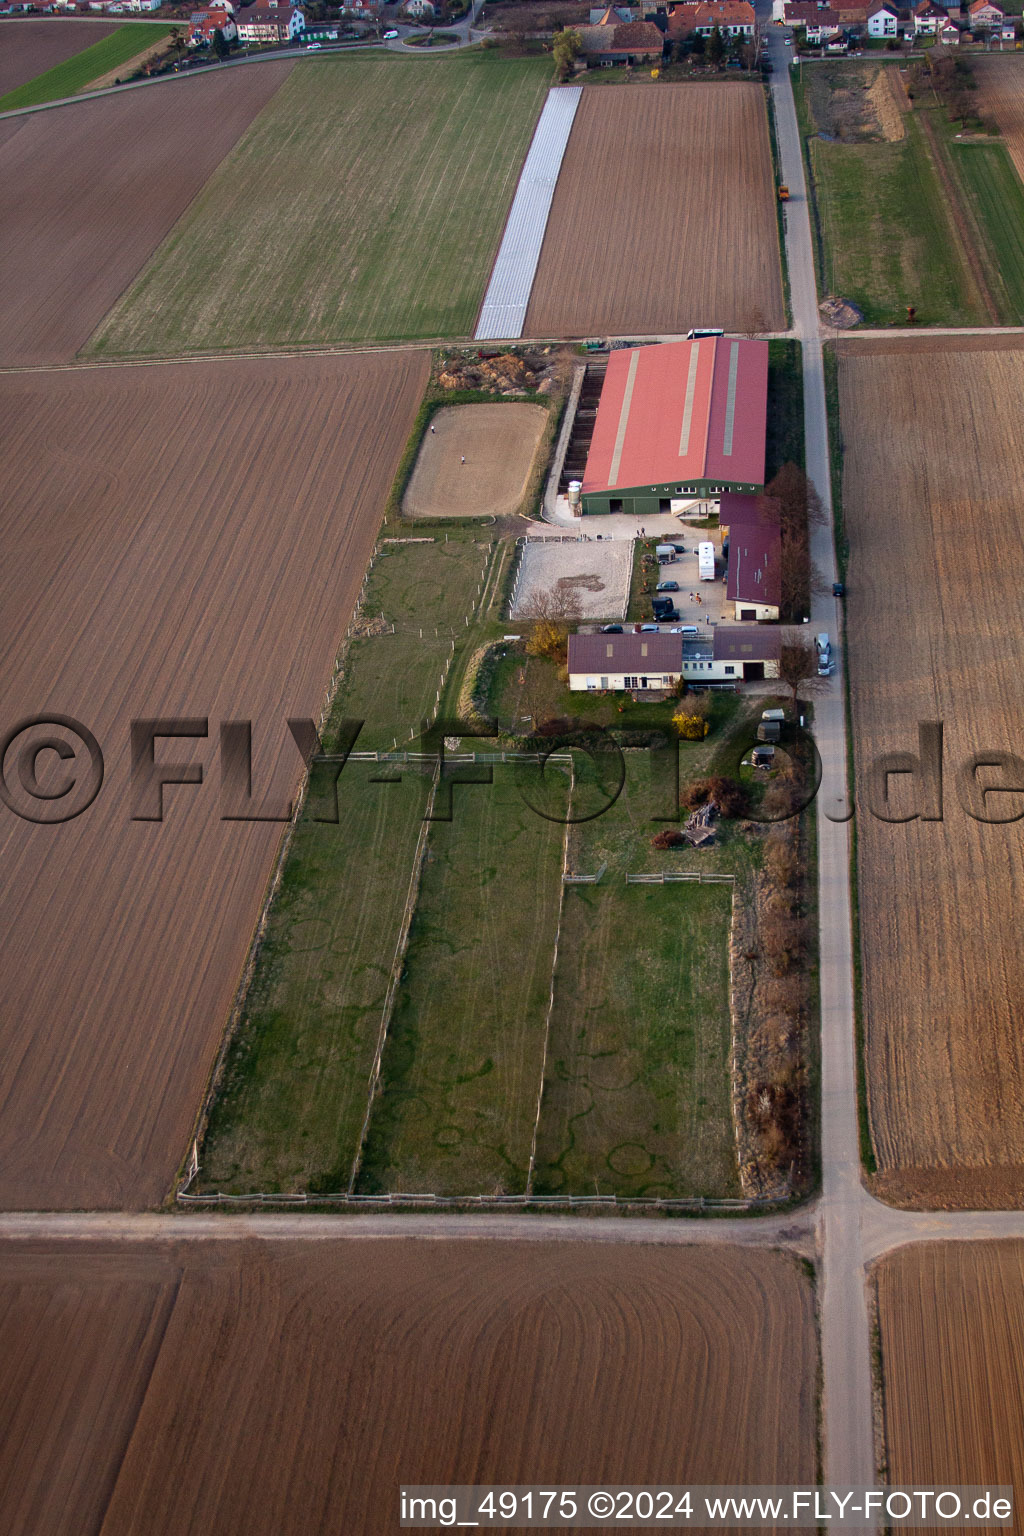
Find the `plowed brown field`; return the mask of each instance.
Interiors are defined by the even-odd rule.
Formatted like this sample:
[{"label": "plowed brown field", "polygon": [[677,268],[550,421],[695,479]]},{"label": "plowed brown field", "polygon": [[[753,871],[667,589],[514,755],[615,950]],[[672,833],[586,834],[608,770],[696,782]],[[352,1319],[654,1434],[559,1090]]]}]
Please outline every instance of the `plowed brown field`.
[{"label": "plowed brown field", "polygon": [[[218,1536],[308,1536],[311,1531],[373,1536],[398,1530],[399,1488],[416,1483],[628,1482],[791,1483],[814,1479],[816,1354],[813,1291],[794,1261],[776,1253],[732,1249],[417,1240],[292,1243],[225,1242],[174,1246],[184,1277],[102,1524],[103,1536],[177,1536],[212,1531]],[[55,1328],[49,1340],[36,1331],[26,1352],[23,1417],[47,1410],[53,1366],[69,1356],[69,1336]],[[37,1448],[22,1443],[19,1469],[29,1486],[40,1486],[62,1445],[60,1427],[39,1422]],[[39,1288],[39,1311],[83,1261],[77,1248],[51,1251],[51,1279]],[[80,1348],[92,1359],[85,1386],[118,1367],[117,1339],[97,1350],[84,1330]],[[133,1287],[137,1256],[121,1250],[124,1286]],[[0,1382],[15,1342],[0,1326]],[[0,1470],[10,1448],[0,1442]]]},{"label": "plowed brown field", "polygon": [[710,84],[587,88],[580,103],[559,176],[524,327],[525,335],[651,334],[684,331],[693,326],[719,326],[735,330],[775,330],[785,325],[772,165],[763,92],[753,85]]},{"label": "plowed brown field", "polygon": [[1024,180],[1024,59],[1017,55],[988,55],[971,60],[971,67],[978,85],[980,111],[995,118],[1019,175]]},{"label": "plowed brown field", "polygon": [[0,1510],[6,1536],[75,1536],[98,1530],[139,1412],[173,1305],[181,1270],[166,1253],[123,1253],[75,1250],[56,1257],[52,1250],[6,1245],[0,1260]]},{"label": "plowed brown field", "polygon": [[0,97],[98,42],[116,30],[116,23],[94,23],[89,21],[50,19],[44,20],[25,20],[0,24]]},{"label": "plowed brown field", "polygon": [[287,74],[290,60],[182,79],[30,116],[0,146],[0,290],[6,297],[0,313],[0,365],[70,361]]},{"label": "plowed brown field", "polygon": [[[82,816],[62,826],[37,826],[0,807],[0,960],[5,980],[0,1010],[0,1207],[142,1206],[161,1199],[178,1163],[226,1021],[282,827],[219,819],[218,721],[252,719],[254,783],[288,800],[302,766],[284,723],[289,716],[315,717],[372,548],[381,508],[428,373],[425,352],[360,357],[70,370],[0,379],[3,419],[0,596],[0,722],[6,731],[27,717],[57,709],[91,728],[107,757],[103,790]],[[129,819],[129,722],[166,714],[210,718],[209,739],[161,743],[157,758],[205,763],[204,785],[166,790],[164,823]]]},{"label": "plowed brown field", "polygon": [[875,1271],[881,1340],[888,1483],[919,1487],[1024,1485],[1024,1244],[1016,1242],[913,1245],[883,1260]]},{"label": "plowed brown field", "polygon": [[[982,337],[952,341],[843,343],[840,358],[845,513],[851,546],[847,622],[857,776],[859,897],[869,1101],[880,1194],[899,1203],[1014,1207],[1024,1204],[1024,1039],[1019,1024],[1024,968],[1017,916],[1024,901],[1020,824],[984,825],[965,810],[958,772],[973,753],[995,749],[1021,754],[1024,711],[1024,502],[1024,444],[1014,416],[1024,386],[1024,353],[1019,338],[1003,338],[994,346]],[[944,722],[944,820],[882,821],[868,811],[868,766],[884,751],[918,751],[918,722]],[[1021,815],[1020,795],[987,796],[987,815]],[[916,809],[904,775],[891,780],[894,815]]]}]

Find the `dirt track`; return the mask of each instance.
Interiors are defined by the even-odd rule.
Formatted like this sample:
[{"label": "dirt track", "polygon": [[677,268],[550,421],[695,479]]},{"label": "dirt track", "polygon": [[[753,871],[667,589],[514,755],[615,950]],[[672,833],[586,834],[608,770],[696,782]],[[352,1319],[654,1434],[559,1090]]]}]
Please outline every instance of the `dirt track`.
[{"label": "dirt track", "polygon": [[763,94],[760,88],[733,83],[599,87],[584,91],[561,168],[524,326],[524,335],[650,334],[685,331],[692,326],[720,326],[733,330],[775,330],[785,325],[771,158]]},{"label": "dirt track", "polygon": [[511,516],[518,510],[526,491],[548,412],[541,406],[513,403],[478,404],[444,409],[436,413],[422,441],[413,473],[403,501],[403,512],[412,517]]},{"label": "dirt track", "polygon": [[885,1394],[885,1427],[889,1483],[923,1487],[1015,1485],[1019,1495],[1024,1478],[1024,1243],[914,1245],[883,1260],[876,1271]]},{"label": "dirt track", "polygon": [[[83,1512],[102,1513],[103,1536],[175,1536],[201,1530],[228,1536],[306,1536],[315,1530],[369,1536],[398,1529],[397,1498],[401,1484],[514,1482],[806,1482],[815,1475],[814,1293],[792,1258],[743,1250],[409,1241],[402,1244],[186,1245],[164,1256],[165,1272],[179,1264],[183,1276],[141,1410],[107,1504],[102,1467],[84,1466],[76,1486]],[[25,1389],[18,1411],[27,1422],[47,1411],[55,1361],[62,1360],[67,1338],[57,1327],[9,1336],[0,1322],[0,1393],[7,1399],[11,1373]],[[45,1486],[56,1451],[84,1425],[72,1406],[70,1421],[31,1446],[0,1445],[0,1479],[13,1450],[27,1487]],[[80,1331],[97,1345],[81,1390],[132,1368],[129,1335],[123,1345],[99,1317]],[[121,1248],[114,1261],[124,1284],[121,1306],[143,1316],[153,1308],[153,1260]],[[50,1280],[37,1284],[37,1308],[43,1316],[52,1287],[74,1288],[87,1254],[50,1249]],[[0,1259],[0,1297],[12,1265],[48,1264],[45,1246],[31,1245],[29,1258]]]},{"label": "dirt track", "polygon": [[[1024,683],[1024,622],[1019,553],[1024,544],[1024,515],[1019,496],[1024,454],[1013,411],[1024,387],[1024,348],[986,349],[978,342],[844,344],[840,366],[845,473],[844,505],[851,546],[847,624],[857,771],[859,897],[869,1092],[880,1196],[901,1203],[983,1207],[1024,1205],[1024,1047],[1019,1026],[1019,999],[1024,982],[1015,914],[1024,900],[1019,824],[983,825],[961,804],[958,770],[978,750],[1020,752]],[[868,812],[867,768],[883,751],[918,751],[918,722],[944,721],[944,820],[885,822]],[[904,774],[890,781],[895,797],[889,816],[914,811]],[[1020,814],[1020,796],[988,796],[988,814]]]},{"label": "dirt track", "polygon": [[44,20],[29,20],[3,23],[0,27],[0,97],[5,94],[97,43],[116,30],[117,23],[101,24],[48,18]]},{"label": "dirt track", "polygon": [[1024,180],[1024,61],[1018,56],[989,56],[972,58],[971,67],[979,88],[979,110],[994,117],[1002,134],[1019,176]]},{"label": "dirt track", "polygon": [[[104,789],[84,815],[62,827],[35,826],[0,808],[0,950],[5,978],[0,1028],[0,1207],[136,1207],[160,1201],[179,1162],[228,1013],[281,832],[280,824],[219,820],[218,721],[253,719],[253,783],[287,801],[302,767],[285,718],[316,714],[372,546],[387,489],[426,380],[426,353],[70,371],[3,379],[4,562],[0,574],[0,666],[3,728],[48,709],[70,714],[93,730],[107,757]],[[159,758],[204,762],[207,783],[167,791],[164,823],[129,820],[129,721],[168,714],[210,718],[210,740],[162,743]]]},{"label": "dirt track", "polygon": [[9,297],[0,314],[0,364],[54,363],[72,359],[258,112],[288,76],[290,60],[169,82],[7,122],[15,125],[10,137],[0,136],[0,223],[5,235],[0,251],[0,290]]}]

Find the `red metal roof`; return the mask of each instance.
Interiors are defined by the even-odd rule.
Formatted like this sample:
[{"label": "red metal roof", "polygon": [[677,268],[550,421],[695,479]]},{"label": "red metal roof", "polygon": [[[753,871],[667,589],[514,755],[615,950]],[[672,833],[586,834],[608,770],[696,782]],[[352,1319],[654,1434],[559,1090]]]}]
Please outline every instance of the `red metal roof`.
[{"label": "red metal roof", "polygon": [[610,356],[583,481],[583,494],[704,480],[763,484],[768,356],[766,341],[714,337],[615,351]]}]

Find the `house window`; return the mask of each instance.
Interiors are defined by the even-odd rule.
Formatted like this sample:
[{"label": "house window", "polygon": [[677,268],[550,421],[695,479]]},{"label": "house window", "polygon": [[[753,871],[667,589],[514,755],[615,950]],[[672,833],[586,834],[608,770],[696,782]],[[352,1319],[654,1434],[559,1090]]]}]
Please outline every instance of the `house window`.
[{"label": "house window", "polygon": [[727,664],[724,669],[727,675],[734,675],[735,671],[735,666]]},{"label": "house window", "polygon": [[639,684],[638,676],[633,676],[625,676],[624,681],[624,686],[627,688],[637,688]]}]

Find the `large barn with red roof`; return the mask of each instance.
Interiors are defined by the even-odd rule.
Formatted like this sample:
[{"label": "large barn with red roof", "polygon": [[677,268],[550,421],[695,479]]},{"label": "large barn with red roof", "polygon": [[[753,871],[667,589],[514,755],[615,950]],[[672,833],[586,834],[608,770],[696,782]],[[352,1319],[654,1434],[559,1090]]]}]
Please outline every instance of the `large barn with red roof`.
[{"label": "large barn with red roof", "polygon": [[699,339],[613,351],[609,359],[582,485],[582,508],[585,513],[623,513],[640,518],[672,510],[671,501],[731,492],[753,493],[763,490],[768,363],[767,341],[705,336]]}]

